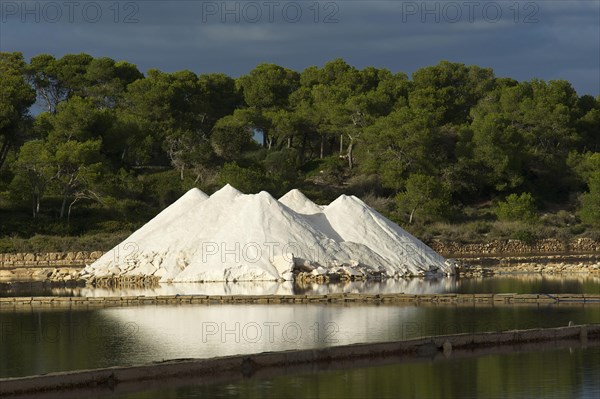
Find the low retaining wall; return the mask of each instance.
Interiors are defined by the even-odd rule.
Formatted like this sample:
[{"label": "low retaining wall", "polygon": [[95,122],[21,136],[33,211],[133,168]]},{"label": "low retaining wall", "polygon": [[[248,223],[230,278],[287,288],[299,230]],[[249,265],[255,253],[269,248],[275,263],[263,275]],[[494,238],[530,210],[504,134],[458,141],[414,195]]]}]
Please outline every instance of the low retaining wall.
[{"label": "low retaining wall", "polygon": [[275,304],[306,303],[403,303],[424,304],[428,303],[437,304],[503,304],[568,303],[600,305],[600,294],[516,294],[512,293],[500,294],[372,294],[339,293],[335,294],[315,295],[192,295],[157,296],[90,297],[16,297],[0,298],[0,308],[29,306],[34,307],[46,306],[61,307],[87,307],[91,306],[108,307],[171,304],[179,305],[190,304]]},{"label": "low retaining wall", "polygon": [[20,267],[8,269],[0,269],[0,283],[15,282],[38,282],[61,283],[73,283],[84,282],[79,279],[79,273],[83,268],[80,266],[63,266],[59,268],[47,267]]},{"label": "low retaining wall", "polygon": [[[580,259],[576,264],[573,257],[554,256],[543,259],[538,257],[530,260],[524,257],[497,259],[484,258],[468,259],[464,259],[460,261],[457,269],[458,274],[465,277],[488,276],[504,274],[525,273],[536,273],[553,275],[560,274],[566,275],[583,274],[600,275],[600,256],[596,255],[591,255],[585,260]],[[571,258],[567,261],[563,258]]]},{"label": "low retaining wall", "polygon": [[496,240],[484,243],[468,243],[444,242],[435,240],[429,243],[431,248],[446,257],[459,257],[485,255],[501,255],[532,254],[553,254],[576,253],[589,253],[600,252],[600,241],[587,238],[580,238],[567,242],[556,239],[544,239],[535,241],[534,243],[528,244],[518,240]]},{"label": "low retaining wall", "polygon": [[250,377],[261,371],[272,369],[281,370],[309,364],[314,365],[325,363],[330,364],[365,359],[376,359],[395,357],[401,359],[431,359],[441,355],[447,358],[453,356],[457,352],[480,348],[510,346],[536,342],[578,341],[584,347],[590,342],[600,340],[600,324],[553,328],[481,333],[471,333],[429,337],[402,341],[349,345],[317,349],[262,353],[254,355],[241,355],[207,359],[176,360],[130,367],[115,367],[93,370],[53,373],[32,377],[0,379],[0,395],[19,395],[57,391],[65,391],[93,386],[104,386],[112,391],[116,385],[137,382],[151,382],[195,376],[195,384],[212,381],[213,377],[222,378],[225,374],[231,378],[245,378]]},{"label": "low retaining wall", "polygon": [[[518,240],[498,240],[482,243],[470,243],[446,242],[435,240],[429,243],[434,250],[444,256],[457,258],[487,255],[497,255],[505,257],[509,255],[528,254],[600,253],[600,241],[587,238],[580,238],[567,242],[556,239],[541,239],[530,245]],[[80,251],[76,252],[32,253],[0,253],[0,268],[25,267],[40,267],[81,266],[92,263],[103,255],[104,251]]]},{"label": "low retaining wall", "polygon": [[101,251],[80,251],[78,252],[64,252],[42,253],[0,253],[0,268],[33,267],[49,267],[72,266],[84,266],[93,262],[101,257],[105,253]]}]

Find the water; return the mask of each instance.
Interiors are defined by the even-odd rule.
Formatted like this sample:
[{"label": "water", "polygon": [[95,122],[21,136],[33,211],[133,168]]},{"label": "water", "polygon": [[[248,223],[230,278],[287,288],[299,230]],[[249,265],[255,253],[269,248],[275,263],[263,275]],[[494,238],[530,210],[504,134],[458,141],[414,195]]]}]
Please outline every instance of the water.
[{"label": "water", "polygon": [[600,294],[600,276],[583,275],[543,275],[536,273],[529,274],[501,275],[491,277],[469,278],[452,278],[424,279],[416,278],[405,280],[390,279],[383,281],[352,282],[326,285],[312,284],[301,286],[286,282],[204,283],[161,284],[158,288],[136,289],[113,289],[86,287],[54,288],[38,283],[30,284],[13,284],[0,289],[0,296],[84,296],[159,295],[192,295],[209,294],[214,295],[315,294],[323,294],[344,292],[361,293],[404,293],[423,294],[446,293],[593,293]]},{"label": "water", "polygon": [[499,331],[508,329],[565,326],[571,321],[577,324],[600,323],[600,306],[579,304],[561,305],[549,304],[484,306],[480,305],[332,305],[311,304],[245,305],[160,305],[82,310],[26,308],[0,311],[0,377],[23,376],[58,371],[138,364],[177,358],[199,358],[294,349],[305,349],[362,342],[377,342],[416,338],[422,336],[480,331]]},{"label": "water", "polygon": [[295,398],[424,398],[431,399],[454,398],[466,399],[475,398],[540,398],[551,399],[600,398],[600,346],[585,349],[550,349],[533,352],[527,352],[412,363],[391,364],[378,366],[307,372],[299,374],[281,375],[268,378],[258,378],[217,384],[184,386],[133,393],[107,395],[102,397],[108,399],[179,398],[289,398],[292,391]]},{"label": "water", "polygon": [[[600,306],[579,304],[483,305],[426,305],[307,304],[241,305],[155,305],[121,308],[80,309],[24,308],[0,310],[0,378],[31,375],[59,371],[130,365],[180,358],[198,358],[294,349],[305,349],[362,342],[378,342],[452,333],[563,326],[572,321],[577,324],[600,323]],[[365,366],[342,370],[313,371],[219,384],[157,388],[144,392],[105,396],[109,398],[286,397],[293,391],[295,397],[349,398],[380,397],[466,398],[486,397],[596,398],[600,396],[600,353],[597,347],[584,350],[556,350],[420,363]],[[354,282],[345,284],[296,286],[290,283],[260,282],[253,283],[167,284],[151,289],[52,288],[39,284],[0,286],[0,296],[91,296],[203,294],[223,295],[284,294],[322,294],[342,292],[391,293],[600,293],[600,277],[587,275],[558,276],[534,274],[520,274],[466,279],[447,278],[433,279],[387,280],[382,282]]]}]

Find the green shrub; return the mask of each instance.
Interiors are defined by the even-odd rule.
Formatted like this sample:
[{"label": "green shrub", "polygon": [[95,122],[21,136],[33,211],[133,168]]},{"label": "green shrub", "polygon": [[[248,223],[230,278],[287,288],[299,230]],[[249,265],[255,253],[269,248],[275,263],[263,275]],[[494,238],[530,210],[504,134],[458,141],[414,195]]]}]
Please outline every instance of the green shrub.
[{"label": "green shrub", "polygon": [[274,188],[277,189],[277,195],[282,195],[290,189],[296,182],[298,177],[299,161],[299,155],[297,151],[293,149],[284,149],[280,151],[271,151],[262,162],[267,175],[274,183]]},{"label": "green shrub", "polygon": [[371,175],[364,175],[360,174],[352,177],[347,181],[348,187],[346,191],[351,194],[360,197],[370,195],[374,197],[379,193],[381,193],[382,189],[380,180],[378,176],[373,174]]},{"label": "green shrub", "polygon": [[512,233],[511,238],[518,240],[528,245],[532,244],[538,239],[537,235],[533,231],[525,229],[519,229],[521,230],[517,230]]},{"label": "green shrub", "polygon": [[478,234],[486,234],[490,232],[492,228],[492,227],[491,223],[480,221],[474,223],[474,231]]},{"label": "green shrub", "polygon": [[521,195],[513,194],[509,195],[506,200],[498,203],[496,210],[496,214],[499,221],[519,221],[530,224],[535,222],[538,218],[536,211],[535,201],[533,197],[530,193],[522,193]]},{"label": "green shrub", "polygon": [[219,178],[219,182],[222,186],[227,184],[231,185],[240,191],[246,194],[250,194],[257,193],[263,190],[269,191],[271,187],[267,178],[261,170],[254,168],[243,168],[232,162],[225,164],[220,173]]},{"label": "green shrub", "polygon": [[162,208],[164,208],[171,204],[187,191],[183,185],[178,171],[174,170],[169,170],[169,171],[154,173],[143,176],[144,188],[144,197],[153,200],[154,204]]},{"label": "green shrub", "polygon": [[368,193],[368,194],[361,196],[362,201],[379,212],[385,215],[388,214],[394,210],[395,202],[393,198],[387,197],[381,197],[377,196],[372,193]]},{"label": "green shrub", "polygon": [[589,191],[581,195],[581,205],[578,213],[582,221],[585,223],[595,227],[600,227],[600,172],[595,172],[590,176],[588,183]]},{"label": "green shrub", "polygon": [[450,194],[448,189],[434,176],[426,175],[425,174],[411,174],[407,180],[404,191],[397,194],[395,198],[397,206],[399,212],[405,214],[410,225],[415,220],[419,220],[419,222],[430,222],[434,221],[447,220],[450,214]]},{"label": "green shrub", "polygon": [[319,172],[318,177],[326,183],[339,185],[343,183],[345,176],[346,166],[346,162],[337,155],[334,155],[323,159]]},{"label": "green shrub", "polygon": [[22,238],[13,236],[9,236],[0,237],[0,253],[35,252],[57,252],[80,251],[106,251],[113,247],[126,238],[131,233],[127,232],[119,233],[106,233],[88,234],[84,236],[63,236],[41,235],[35,235],[29,238]]},{"label": "green shrub", "polygon": [[579,235],[585,232],[586,230],[586,226],[582,224],[577,224],[569,227],[569,232],[574,235]]},{"label": "green shrub", "polygon": [[586,232],[585,236],[591,239],[596,241],[600,241],[600,229],[594,229]]}]

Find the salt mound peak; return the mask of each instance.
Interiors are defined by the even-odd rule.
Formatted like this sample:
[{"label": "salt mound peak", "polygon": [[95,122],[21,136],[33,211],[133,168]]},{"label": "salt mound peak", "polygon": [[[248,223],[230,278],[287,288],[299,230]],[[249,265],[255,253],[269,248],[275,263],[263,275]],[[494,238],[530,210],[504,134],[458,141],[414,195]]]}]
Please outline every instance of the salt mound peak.
[{"label": "salt mound peak", "polygon": [[322,207],[318,206],[304,195],[301,191],[297,189],[293,189],[280,198],[279,201],[280,202],[299,214],[309,215],[318,213],[322,212]]},{"label": "salt mound peak", "polygon": [[227,184],[219,190],[212,194],[210,197],[222,200],[231,200],[244,194],[229,184]]},{"label": "salt mound peak", "polygon": [[[110,277],[152,275],[163,281],[184,282],[213,281],[290,280],[296,267],[319,274],[338,273],[342,270],[350,276],[382,275],[389,277],[396,276],[419,275],[432,271],[438,271],[450,274],[455,271],[444,259],[420,241],[354,196],[342,195],[326,207],[319,207],[297,190],[292,190],[278,200],[266,192],[245,195],[228,184],[208,197],[198,189],[192,189],[115,248],[117,256],[111,251],[82,271],[82,277]],[[124,250],[134,242],[135,250],[120,257]]]},{"label": "salt mound peak", "polygon": [[338,207],[351,206],[356,207],[367,208],[372,209],[365,203],[356,196],[350,195],[342,194],[323,209],[326,209],[332,207]]},{"label": "salt mound peak", "polygon": [[129,236],[122,242],[106,253],[90,266],[84,269],[84,273],[94,270],[90,268],[94,265],[104,265],[105,267],[118,266],[120,257],[124,261],[123,256],[127,257],[133,251],[137,251],[140,245],[152,241],[153,238],[160,235],[165,226],[169,226],[174,223],[183,216],[190,212],[209,198],[207,194],[197,188],[192,188],[177,200]]},{"label": "salt mound peak", "polygon": [[132,237],[135,237],[149,233],[153,230],[171,222],[171,221],[188,212],[196,206],[209,198],[209,196],[197,188],[192,188],[182,196],[135,232],[128,238],[130,242]]},{"label": "salt mound peak", "polygon": [[178,201],[185,198],[200,198],[205,199],[209,197],[208,195],[201,190],[195,187],[186,192]]},{"label": "salt mound peak", "polygon": [[326,216],[332,228],[346,241],[363,244],[369,247],[379,254],[405,269],[412,275],[418,275],[433,270],[438,270],[453,274],[454,272],[452,265],[446,264],[445,259],[438,254],[421,241],[396,224],[385,217],[355,196],[342,195],[325,208],[323,212]]}]

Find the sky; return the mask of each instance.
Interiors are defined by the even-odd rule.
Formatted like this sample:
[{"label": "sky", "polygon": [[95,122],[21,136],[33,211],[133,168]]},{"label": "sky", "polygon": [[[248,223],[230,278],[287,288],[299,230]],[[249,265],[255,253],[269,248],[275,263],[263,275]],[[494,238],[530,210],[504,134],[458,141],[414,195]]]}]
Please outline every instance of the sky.
[{"label": "sky", "polygon": [[419,68],[436,64],[442,60],[493,68],[497,76],[525,80],[536,78],[547,80],[562,79],[570,81],[579,94],[600,95],[600,0],[479,1],[475,0],[443,1],[376,1],[354,0],[321,1],[309,0],[285,1],[279,0],[239,1],[94,0],[18,1],[0,0],[0,51],[20,51],[28,58],[45,52],[59,57],[65,54],[85,52],[94,56],[105,56],[134,63],[144,72],[153,67],[167,72],[186,69],[199,73],[222,72],[234,77],[245,74],[261,63],[273,63],[300,71],[311,65],[321,66],[332,59],[341,58],[358,68],[374,66],[409,75]]}]

